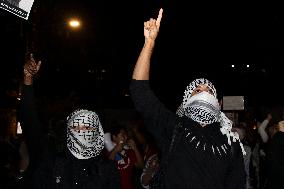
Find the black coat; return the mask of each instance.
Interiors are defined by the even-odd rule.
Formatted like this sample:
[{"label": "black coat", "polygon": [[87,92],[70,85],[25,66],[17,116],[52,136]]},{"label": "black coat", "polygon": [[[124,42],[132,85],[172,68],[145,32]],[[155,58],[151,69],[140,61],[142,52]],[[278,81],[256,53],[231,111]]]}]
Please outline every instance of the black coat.
[{"label": "black coat", "polygon": [[162,152],[162,162],[167,155],[173,134],[175,126],[181,123],[181,127],[178,132],[180,133],[175,145],[168,160],[164,173],[164,177],[162,181],[163,189],[171,189],[176,188],[183,189],[187,189],[191,188],[196,189],[245,189],[245,175],[243,157],[239,142],[232,142],[233,148],[227,143],[227,137],[220,132],[220,123],[213,123],[204,127],[199,126],[198,123],[186,117],[181,119],[176,114],[165,107],[157,98],[151,90],[148,81],[144,81],[132,80],[130,88],[130,93],[136,108],[141,114],[149,131],[153,134]]}]

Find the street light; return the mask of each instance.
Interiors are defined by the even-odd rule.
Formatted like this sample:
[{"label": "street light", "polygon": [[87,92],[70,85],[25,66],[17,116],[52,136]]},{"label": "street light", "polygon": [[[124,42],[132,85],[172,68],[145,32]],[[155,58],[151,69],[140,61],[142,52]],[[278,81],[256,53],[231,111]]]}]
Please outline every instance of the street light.
[{"label": "street light", "polygon": [[75,29],[80,27],[81,24],[79,20],[75,19],[70,19],[72,20],[68,20],[70,21],[68,22],[70,27]]}]

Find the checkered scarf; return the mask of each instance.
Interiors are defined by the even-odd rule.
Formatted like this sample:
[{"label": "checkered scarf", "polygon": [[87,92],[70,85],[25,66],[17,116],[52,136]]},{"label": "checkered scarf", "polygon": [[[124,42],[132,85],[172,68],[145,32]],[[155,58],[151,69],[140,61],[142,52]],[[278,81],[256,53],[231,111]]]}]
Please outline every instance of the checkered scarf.
[{"label": "checkered scarf", "polygon": [[[88,159],[96,156],[100,154],[100,153],[104,147],[104,132],[98,116],[95,112],[81,109],[76,110],[67,117],[67,146],[69,150],[76,158],[81,159]],[[78,129],[79,126],[82,129]]]},{"label": "checkered scarf", "polygon": [[[216,90],[213,84],[208,80],[203,78],[199,78],[191,82],[187,87],[184,93],[183,102],[179,107],[176,113],[180,118],[184,116],[188,117],[202,125],[206,124],[210,124],[216,122],[220,122],[220,130],[222,134],[227,136],[228,140],[228,144],[231,145],[231,138],[235,142],[238,140],[240,143],[244,155],[245,152],[239,138],[238,133],[232,131],[232,121],[228,119],[224,113],[220,111],[220,107],[218,102]],[[208,87],[212,94],[208,93],[209,92],[204,91],[193,96],[191,96],[192,92],[200,85],[205,85]]]}]

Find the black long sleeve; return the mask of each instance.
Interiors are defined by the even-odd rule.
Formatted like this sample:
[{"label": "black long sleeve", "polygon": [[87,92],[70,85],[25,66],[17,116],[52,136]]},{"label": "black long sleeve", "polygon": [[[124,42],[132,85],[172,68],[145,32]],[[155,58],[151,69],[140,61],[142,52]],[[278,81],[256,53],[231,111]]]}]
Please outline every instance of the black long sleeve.
[{"label": "black long sleeve", "polygon": [[177,118],[175,114],[165,107],[165,105],[156,97],[154,93],[151,89],[147,80],[132,80],[130,86],[130,94],[134,103],[136,110],[141,114],[145,121],[148,130],[153,134],[157,141],[159,146],[163,144],[168,143],[171,138],[174,125],[176,124]]},{"label": "black long sleeve", "polygon": [[39,156],[41,155],[43,146],[44,146],[43,142],[44,136],[42,124],[40,122],[36,109],[35,101],[34,96],[34,91],[32,86],[24,85],[23,84],[22,93],[22,97],[20,109],[20,117],[22,129],[26,139],[30,160],[30,162],[33,163],[37,162],[40,158]]}]

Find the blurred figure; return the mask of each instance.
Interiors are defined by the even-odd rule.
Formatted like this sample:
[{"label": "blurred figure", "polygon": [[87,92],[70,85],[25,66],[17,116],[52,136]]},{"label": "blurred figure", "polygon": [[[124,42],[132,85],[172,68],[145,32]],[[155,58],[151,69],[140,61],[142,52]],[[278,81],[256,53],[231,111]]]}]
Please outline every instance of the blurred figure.
[{"label": "blurred figure", "polygon": [[34,97],[33,88],[33,79],[40,69],[41,62],[36,62],[31,54],[24,66],[24,84],[22,89],[21,116],[22,129],[26,140],[30,159],[26,177],[27,182],[25,188],[31,188],[39,189],[43,188],[50,189],[73,189],[77,188],[84,189],[116,189],[120,188],[119,175],[114,162],[101,155],[101,152],[104,147],[104,132],[99,118],[96,112],[84,109],[75,109],[67,118],[64,126],[66,129],[66,141],[64,151],[58,152],[48,145],[49,141],[43,129],[43,126],[39,119]]},{"label": "blurred figure", "polygon": [[9,120],[6,114],[2,115],[0,113],[0,147],[1,151],[0,160],[0,188],[3,189],[12,189],[17,188],[17,183],[18,165],[20,158],[18,141],[13,137],[10,135],[9,130]]},{"label": "blurred figure", "polygon": [[257,129],[259,134],[261,138],[263,143],[267,143],[269,139],[269,136],[267,132],[267,127],[271,121],[272,120],[272,116],[271,113],[268,113],[266,118],[260,123]]},{"label": "blurred figure", "polygon": [[251,158],[252,150],[247,141],[246,140],[247,135],[246,128],[242,127],[233,127],[233,131],[238,133],[240,139],[243,144],[244,148],[244,149],[246,153],[244,156],[244,164],[246,175],[246,189],[252,189],[252,185],[250,181],[250,170]]},{"label": "blurred figure", "polygon": [[[267,131],[269,139],[271,140],[274,136],[279,130],[278,125],[278,123],[274,123],[272,126],[268,127],[268,131]],[[268,141],[269,143],[269,140]]]},{"label": "blurred figure", "polygon": [[143,159],[145,163],[145,165],[139,177],[140,177],[140,182],[143,188],[149,188],[149,185],[153,178],[159,167],[159,163],[160,159],[159,151],[157,147],[154,139],[152,135],[146,129],[142,120],[140,118],[136,123],[132,124],[131,128],[134,138],[138,143],[138,145],[143,153]]},{"label": "blurred figure", "polygon": [[284,174],[284,161],[283,163],[284,157],[284,121],[282,118],[282,120],[278,122],[277,127],[278,125],[278,130],[275,134],[270,143],[269,143],[267,156],[268,164],[268,184],[266,189],[283,189],[284,187],[283,172]]},{"label": "blurred figure", "polygon": [[153,154],[153,155],[146,159],[146,162],[143,171],[141,175],[141,184],[145,189],[149,189],[153,178],[157,172],[160,166],[160,162],[158,154]]},{"label": "blurred figure", "polygon": [[258,172],[257,178],[258,176],[258,184],[257,184],[260,189],[264,188],[267,183],[267,146],[270,140],[271,140],[272,135],[272,133],[268,131],[272,129],[270,128],[274,128],[272,121],[273,118],[271,113],[269,111],[266,116],[264,120],[259,124],[257,130],[259,138],[256,148],[257,151],[255,151],[254,156],[259,156],[257,157],[258,161],[258,170],[257,174]]},{"label": "blurred figure", "polygon": [[136,142],[132,139],[128,138],[127,131],[125,126],[120,124],[117,124],[112,127],[110,131],[112,140],[115,145],[115,147],[111,150],[109,154],[109,158],[116,161],[117,163],[117,169],[118,169],[120,173],[121,185],[121,189],[135,189],[134,179],[134,169],[137,168],[142,169],[144,165],[143,158],[137,147]]}]

